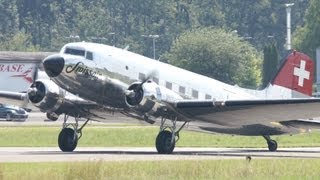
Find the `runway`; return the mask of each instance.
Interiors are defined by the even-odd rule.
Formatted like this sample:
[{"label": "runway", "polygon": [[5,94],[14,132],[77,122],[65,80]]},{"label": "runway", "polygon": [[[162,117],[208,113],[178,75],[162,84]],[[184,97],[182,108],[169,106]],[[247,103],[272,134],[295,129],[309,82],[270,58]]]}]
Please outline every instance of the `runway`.
[{"label": "runway", "polygon": [[[110,161],[151,161],[174,160],[207,160],[230,159],[244,159],[250,155],[253,159],[258,158],[320,158],[320,148],[279,148],[277,152],[270,152],[265,148],[204,148],[176,147],[173,154],[169,155],[159,155],[154,147],[109,147],[105,148],[89,147],[77,147],[75,151],[70,153],[61,152],[58,147],[0,147],[0,162],[58,162],[81,161],[93,161],[97,160]],[[58,121],[53,122],[47,120],[44,113],[38,112],[33,112],[29,114],[29,118],[24,122],[19,122],[15,121],[11,122],[4,121],[0,121],[0,126],[7,126],[50,125],[61,126],[64,117],[60,117]],[[116,120],[110,118],[110,123],[129,123],[138,122],[131,119],[133,118],[120,117],[122,118],[117,117]],[[98,122],[93,122],[98,124]]]},{"label": "runway", "polygon": [[176,148],[173,154],[169,155],[159,155],[154,148],[143,147],[141,148],[128,147],[122,148],[93,148],[89,147],[85,148],[78,148],[73,152],[68,153],[62,152],[57,148],[47,147],[48,148],[18,147],[4,147],[0,149],[0,162],[61,162],[84,161],[96,161],[100,160],[105,161],[152,161],[175,160],[208,160],[231,159],[244,159],[250,155],[252,159],[259,158],[320,158],[320,148],[281,148],[276,152],[270,152],[265,149],[259,148],[180,148]]}]

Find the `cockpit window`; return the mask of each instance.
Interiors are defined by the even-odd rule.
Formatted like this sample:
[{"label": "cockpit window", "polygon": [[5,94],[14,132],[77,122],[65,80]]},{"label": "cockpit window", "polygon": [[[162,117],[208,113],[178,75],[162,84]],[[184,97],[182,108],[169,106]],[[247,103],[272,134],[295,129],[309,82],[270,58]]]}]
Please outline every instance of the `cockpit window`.
[{"label": "cockpit window", "polygon": [[86,54],[86,59],[91,60],[93,60],[93,53],[89,51],[87,51]]},{"label": "cockpit window", "polygon": [[72,48],[66,48],[64,53],[67,54],[75,55],[80,56],[85,56],[85,52],[86,51]]}]

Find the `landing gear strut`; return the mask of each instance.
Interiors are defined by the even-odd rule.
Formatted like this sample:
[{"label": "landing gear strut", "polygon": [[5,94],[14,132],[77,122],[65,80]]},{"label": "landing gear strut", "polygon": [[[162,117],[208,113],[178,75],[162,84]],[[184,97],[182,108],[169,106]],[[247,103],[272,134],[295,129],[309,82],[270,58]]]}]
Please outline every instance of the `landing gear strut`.
[{"label": "landing gear strut", "polygon": [[82,136],[82,130],[84,126],[88,123],[89,119],[87,119],[85,123],[79,128],[78,129],[79,124],[78,122],[80,118],[79,117],[75,117],[75,123],[67,123],[68,117],[70,116],[66,115],[65,114],[64,119],[63,128],[59,134],[58,139],[58,144],[61,151],[66,152],[71,152],[76,148],[78,141]]},{"label": "landing gear strut", "polygon": [[273,152],[276,151],[278,146],[276,141],[271,139],[269,135],[265,135],[263,136],[267,142],[269,151]]},{"label": "landing gear strut", "polygon": [[179,133],[183,127],[184,127],[187,122],[185,122],[177,131],[176,128],[176,123],[177,119],[176,117],[173,121],[172,119],[172,126],[165,126],[166,118],[163,117],[161,120],[160,131],[156,139],[156,148],[159,154],[171,154],[173,151],[175,147],[176,142],[179,140]]}]

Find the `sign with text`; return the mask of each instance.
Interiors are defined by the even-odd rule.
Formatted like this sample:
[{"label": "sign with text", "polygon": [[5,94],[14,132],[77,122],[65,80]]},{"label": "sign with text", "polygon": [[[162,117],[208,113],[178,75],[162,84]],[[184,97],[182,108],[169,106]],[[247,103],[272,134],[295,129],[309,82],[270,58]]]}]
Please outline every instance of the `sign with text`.
[{"label": "sign with text", "polygon": [[27,90],[31,84],[33,80],[33,75],[35,71],[36,65],[32,63],[0,63],[0,90],[5,91],[21,92]]}]

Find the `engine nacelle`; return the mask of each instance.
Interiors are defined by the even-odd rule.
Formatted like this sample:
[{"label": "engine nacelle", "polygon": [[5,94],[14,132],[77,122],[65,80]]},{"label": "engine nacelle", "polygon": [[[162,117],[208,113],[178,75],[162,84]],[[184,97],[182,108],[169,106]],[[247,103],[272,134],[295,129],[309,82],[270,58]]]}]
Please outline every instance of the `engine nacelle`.
[{"label": "engine nacelle", "polygon": [[134,83],[130,85],[127,91],[125,99],[126,100],[126,104],[133,109],[141,114],[145,114],[147,113],[150,115],[155,114],[161,106],[165,106],[166,105],[162,102],[173,102],[176,100],[182,99],[183,98],[174,92],[155,83],[151,81],[142,84],[139,82]]},{"label": "engine nacelle", "polygon": [[34,83],[33,83],[28,91],[29,102],[30,101],[31,102],[42,111],[45,112],[49,112],[53,113],[56,110],[62,105],[65,95],[65,91],[57,86],[54,82],[50,81],[51,80],[41,79],[43,80],[38,80]]}]

